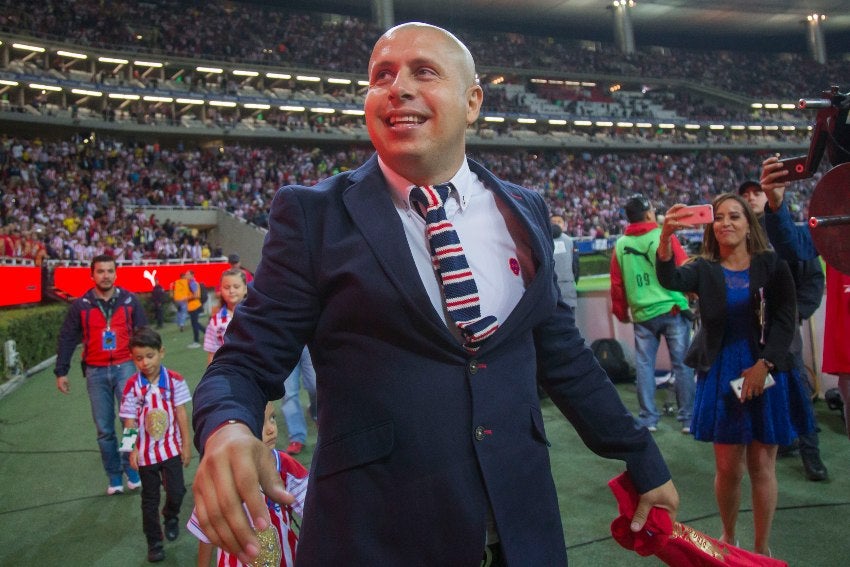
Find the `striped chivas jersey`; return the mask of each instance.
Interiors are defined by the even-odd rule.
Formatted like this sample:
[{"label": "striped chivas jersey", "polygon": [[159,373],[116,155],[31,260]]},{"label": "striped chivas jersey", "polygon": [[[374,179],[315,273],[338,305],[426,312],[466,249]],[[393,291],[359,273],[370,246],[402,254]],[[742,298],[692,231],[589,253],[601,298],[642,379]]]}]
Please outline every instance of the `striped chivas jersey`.
[{"label": "striped chivas jersey", "polygon": [[151,383],[139,372],[132,376],[126,383],[119,412],[121,419],[135,419],[138,423],[138,436],[136,444],[139,466],[145,466],[159,463],[181,454],[182,440],[175,416],[175,408],[190,401],[191,395],[187,384],[180,374],[161,366],[160,371],[160,378],[157,383]]}]

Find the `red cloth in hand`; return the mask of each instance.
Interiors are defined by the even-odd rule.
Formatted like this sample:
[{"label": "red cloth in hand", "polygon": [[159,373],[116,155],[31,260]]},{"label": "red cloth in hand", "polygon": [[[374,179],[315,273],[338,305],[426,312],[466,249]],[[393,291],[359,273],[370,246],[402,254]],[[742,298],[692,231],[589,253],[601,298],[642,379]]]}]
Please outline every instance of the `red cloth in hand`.
[{"label": "red cloth in hand", "polygon": [[612,536],[623,547],[634,551],[642,556],[654,555],[668,543],[669,537],[672,533],[673,523],[667,511],[663,509],[654,507],[650,511],[649,516],[641,532],[633,532],[630,526],[639,501],[639,495],[626,471],[610,481],[609,486],[617,500],[620,515],[612,522],[611,527]]},{"label": "red cloth in hand", "polygon": [[788,567],[786,562],[761,555],[721,542],[683,524],[672,522],[667,511],[660,508],[652,508],[644,528],[638,533],[631,532],[630,525],[639,500],[639,496],[627,472],[609,481],[609,486],[618,502],[620,515],[611,524],[612,535],[617,542],[626,549],[631,549],[643,556],[654,554],[666,564],[675,567]]}]

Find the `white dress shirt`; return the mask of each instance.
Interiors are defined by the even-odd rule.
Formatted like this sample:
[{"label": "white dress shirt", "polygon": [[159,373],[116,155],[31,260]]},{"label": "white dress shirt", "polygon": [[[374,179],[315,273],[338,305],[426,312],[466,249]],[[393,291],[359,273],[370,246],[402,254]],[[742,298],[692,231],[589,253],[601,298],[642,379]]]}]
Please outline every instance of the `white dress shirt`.
[{"label": "white dress shirt", "polygon": [[[513,310],[524,293],[525,284],[516,244],[509,231],[504,217],[497,204],[495,196],[470,169],[465,159],[458,172],[449,180],[457,190],[446,201],[445,207],[448,220],[454,225],[474,277],[479,292],[482,316],[495,315],[501,325]],[[379,165],[391,190],[394,203],[403,225],[410,250],[425,288],[436,312],[441,314],[447,325],[454,333],[457,329],[446,313],[438,275],[434,269],[425,229],[425,221],[409,203],[409,192],[414,185],[392,170],[379,158]]]}]

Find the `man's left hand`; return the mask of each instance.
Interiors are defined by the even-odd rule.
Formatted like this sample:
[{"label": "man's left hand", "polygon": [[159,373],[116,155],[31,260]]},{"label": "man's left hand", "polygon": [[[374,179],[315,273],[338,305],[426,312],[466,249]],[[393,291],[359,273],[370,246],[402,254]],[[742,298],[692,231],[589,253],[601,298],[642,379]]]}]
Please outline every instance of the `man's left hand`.
[{"label": "man's left hand", "polygon": [[630,526],[633,532],[637,532],[641,531],[648,518],[650,510],[654,507],[658,507],[667,510],[673,522],[675,521],[679,504],[679,495],[671,479],[667,482],[641,495],[639,502]]}]

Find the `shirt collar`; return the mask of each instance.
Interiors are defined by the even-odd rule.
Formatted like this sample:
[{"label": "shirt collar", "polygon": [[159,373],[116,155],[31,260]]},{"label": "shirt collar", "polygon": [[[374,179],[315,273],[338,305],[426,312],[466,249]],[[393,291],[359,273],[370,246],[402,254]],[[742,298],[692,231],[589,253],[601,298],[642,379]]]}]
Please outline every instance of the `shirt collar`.
[{"label": "shirt collar", "polygon": [[[378,164],[392,193],[394,201],[405,210],[410,209],[409,194],[415,184],[406,179],[392,169],[378,157]],[[456,198],[460,211],[464,210],[470,202],[470,193],[474,183],[477,179],[469,168],[468,161],[464,159],[460,168],[450,180],[457,192],[452,195]]]}]

